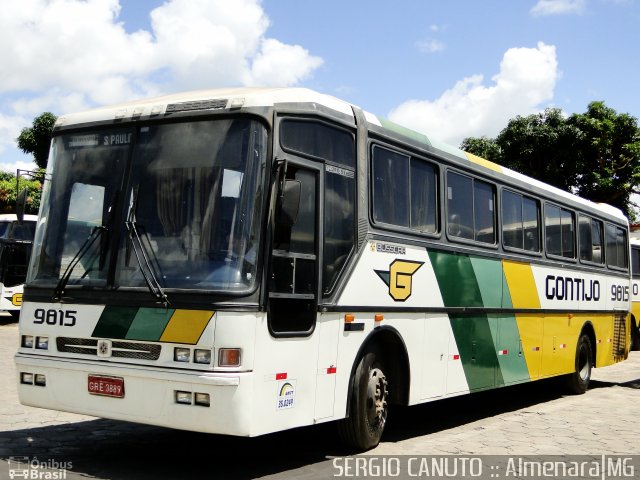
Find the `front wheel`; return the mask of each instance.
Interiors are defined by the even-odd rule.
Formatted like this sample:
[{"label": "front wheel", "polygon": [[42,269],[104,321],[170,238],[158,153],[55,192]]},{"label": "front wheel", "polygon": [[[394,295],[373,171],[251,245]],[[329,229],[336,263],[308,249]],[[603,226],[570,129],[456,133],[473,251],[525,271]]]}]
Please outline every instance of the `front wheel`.
[{"label": "front wheel", "polygon": [[388,381],[385,366],[380,355],[372,350],[365,353],[360,360],[353,379],[353,388],[351,392],[349,417],[339,422],[338,426],[340,435],[347,444],[360,450],[368,450],[378,445],[382,436],[388,415]]},{"label": "front wheel", "polygon": [[578,394],[584,394],[588,388],[591,376],[591,371],[593,367],[593,360],[591,340],[586,334],[581,334],[577,343],[575,363],[575,371],[567,377],[566,386],[571,393]]}]

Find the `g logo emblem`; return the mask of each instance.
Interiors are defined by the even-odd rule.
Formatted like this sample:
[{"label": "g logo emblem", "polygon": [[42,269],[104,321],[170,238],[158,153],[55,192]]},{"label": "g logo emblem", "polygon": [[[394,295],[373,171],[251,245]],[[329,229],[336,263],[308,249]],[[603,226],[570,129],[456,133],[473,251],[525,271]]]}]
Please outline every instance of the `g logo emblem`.
[{"label": "g logo emblem", "polygon": [[377,274],[389,288],[389,295],[396,301],[405,301],[412,295],[412,275],[425,263],[416,261],[398,260],[396,259],[390,264],[389,271],[374,270]]}]

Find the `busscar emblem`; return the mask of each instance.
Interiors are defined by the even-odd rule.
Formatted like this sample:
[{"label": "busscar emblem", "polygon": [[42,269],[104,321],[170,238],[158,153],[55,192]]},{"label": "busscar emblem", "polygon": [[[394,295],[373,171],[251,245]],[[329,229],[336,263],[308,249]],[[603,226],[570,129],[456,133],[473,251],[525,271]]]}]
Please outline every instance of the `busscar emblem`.
[{"label": "busscar emblem", "polygon": [[389,295],[396,301],[405,301],[412,295],[412,279],[413,275],[425,262],[420,262],[395,259],[390,265],[388,271],[375,270],[376,273],[389,288]]},{"label": "busscar emblem", "polygon": [[102,340],[98,340],[97,347],[97,353],[98,357],[111,357],[112,351],[112,343],[110,340],[100,339]]}]

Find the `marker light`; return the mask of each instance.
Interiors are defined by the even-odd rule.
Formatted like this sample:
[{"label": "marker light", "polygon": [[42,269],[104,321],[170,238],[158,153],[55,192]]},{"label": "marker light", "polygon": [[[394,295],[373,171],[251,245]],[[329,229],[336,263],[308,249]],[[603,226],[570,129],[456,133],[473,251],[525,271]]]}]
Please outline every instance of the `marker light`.
[{"label": "marker light", "polygon": [[21,346],[25,348],[33,348],[34,344],[34,337],[30,335],[23,335],[22,338]]},{"label": "marker light", "polygon": [[47,350],[48,350],[49,344],[49,338],[47,337],[36,337],[36,349]]},{"label": "marker light", "polygon": [[196,391],[195,396],[195,402],[194,400],[195,405],[210,407],[210,395],[207,393],[197,393]]},{"label": "marker light", "polygon": [[181,391],[176,391],[175,394],[175,399],[177,403],[191,405],[192,401],[192,394],[191,392]]},{"label": "marker light", "polygon": [[241,349],[237,348],[219,348],[219,354],[218,363],[220,367],[236,367],[240,365],[241,357]]},{"label": "marker light", "polygon": [[34,381],[35,385],[42,386],[46,386],[46,376],[43,374],[35,374]]},{"label": "marker light", "polygon": [[196,349],[194,352],[194,362],[200,364],[210,364],[211,362],[212,353],[211,350]]},{"label": "marker light", "polygon": [[181,362],[189,362],[190,360],[190,349],[187,348],[177,347],[174,350],[174,361]]},{"label": "marker light", "polygon": [[21,372],[20,378],[22,384],[27,384],[32,385],[34,380],[34,377],[32,373]]}]

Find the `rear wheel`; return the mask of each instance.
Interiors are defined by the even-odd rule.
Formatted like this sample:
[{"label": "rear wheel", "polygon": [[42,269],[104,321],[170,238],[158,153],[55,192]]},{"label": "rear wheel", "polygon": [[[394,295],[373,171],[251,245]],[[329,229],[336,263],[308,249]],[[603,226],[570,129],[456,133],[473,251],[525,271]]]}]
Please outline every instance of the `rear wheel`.
[{"label": "rear wheel", "polygon": [[388,415],[388,380],[386,374],[386,368],[380,355],[374,350],[369,350],[361,357],[353,381],[353,387],[351,393],[349,417],[339,422],[338,426],[340,435],[345,443],[360,450],[368,450],[378,445],[382,436]]},{"label": "rear wheel", "polygon": [[579,337],[576,350],[575,365],[575,371],[566,378],[566,386],[571,393],[578,394],[584,394],[588,388],[591,376],[591,372],[593,365],[592,345],[589,336],[583,333]]}]

